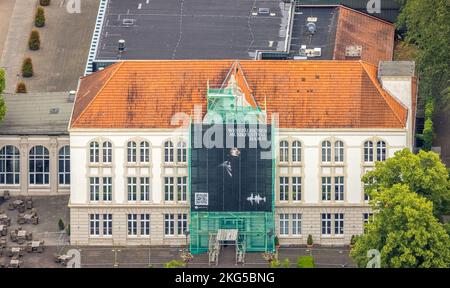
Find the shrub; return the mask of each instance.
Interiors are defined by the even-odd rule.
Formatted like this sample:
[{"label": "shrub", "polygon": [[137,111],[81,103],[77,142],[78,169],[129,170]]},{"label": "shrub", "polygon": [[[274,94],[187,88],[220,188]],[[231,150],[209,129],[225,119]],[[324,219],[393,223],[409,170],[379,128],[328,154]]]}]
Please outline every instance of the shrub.
[{"label": "shrub", "polygon": [[423,149],[426,151],[430,151],[432,147],[433,133],[433,122],[431,118],[429,118],[425,120],[425,123],[423,133]]},{"label": "shrub", "polygon": [[34,73],[33,71],[33,67],[31,58],[25,58],[22,65],[22,76],[25,77],[32,77]]},{"label": "shrub", "polygon": [[44,8],[40,7],[38,7],[35,16],[35,26],[37,27],[41,27],[45,26],[45,17]]},{"label": "shrub", "polygon": [[307,240],[307,245],[313,245],[313,238],[311,234],[309,234]]},{"label": "shrub", "polygon": [[16,89],[16,93],[27,93],[27,89],[25,83],[22,81],[18,83]]},{"label": "shrub", "polygon": [[33,30],[30,35],[28,43],[29,45],[29,49],[32,50],[39,50],[40,48],[40,35],[38,31],[37,30]]},{"label": "shrub", "polygon": [[315,267],[314,258],[311,256],[301,256],[297,258],[297,268],[313,268]]},{"label": "shrub", "polygon": [[49,0],[40,0],[40,3],[38,3],[42,6],[49,6],[51,1]]},{"label": "shrub", "polygon": [[430,99],[426,101],[425,110],[425,118],[432,118],[434,113],[434,103],[433,99]]},{"label": "shrub", "polygon": [[66,231],[67,236],[70,236],[71,232],[70,228],[71,230],[70,223],[68,226],[67,224]]},{"label": "shrub", "polygon": [[275,246],[277,247],[281,244],[279,244],[279,240],[278,236],[275,236],[274,241]]},{"label": "shrub", "polygon": [[273,259],[270,263],[270,268],[280,268],[281,266],[281,264],[278,259]]},{"label": "shrub", "polygon": [[356,244],[357,236],[355,235],[353,235],[351,236],[350,245],[355,245]]},{"label": "shrub", "polygon": [[176,268],[185,267],[185,263],[183,261],[179,260],[172,260],[168,262],[163,266],[166,268]]},{"label": "shrub", "polygon": [[290,268],[290,260],[287,258],[285,258],[282,263],[282,265],[281,263],[282,268]]},{"label": "shrub", "polygon": [[64,230],[65,226],[65,225],[62,219],[60,218],[58,221],[58,227],[60,231]]}]

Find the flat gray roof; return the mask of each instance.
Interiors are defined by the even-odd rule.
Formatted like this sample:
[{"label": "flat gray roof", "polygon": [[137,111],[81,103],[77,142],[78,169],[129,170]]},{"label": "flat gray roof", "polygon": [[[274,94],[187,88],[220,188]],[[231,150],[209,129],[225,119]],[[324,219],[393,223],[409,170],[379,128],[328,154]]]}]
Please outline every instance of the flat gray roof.
[{"label": "flat gray roof", "polygon": [[[95,61],[100,60],[109,61],[113,60],[182,59],[254,59],[256,50],[277,51],[283,51],[285,47],[286,35],[288,24],[290,4],[286,4],[279,0],[196,0],[182,1],[152,0],[109,0],[97,46]],[[120,39],[126,40],[126,51],[120,54],[118,50],[118,43]],[[131,23],[128,27],[123,21]],[[251,12],[258,12],[256,16]]]},{"label": "flat gray roof", "polygon": [[0,135],[68,135],[68,125],[72,109],[73,103],[68,101],[69,92],[53,92],[49,93],[6,94],[3,95],[7,108],[7,112],[5,118],[0,124]]},{"label": "flat gray roof", "polygon": [[415,76],[415,62],[413,61],[381,61],[379,65],[378,77],[385,76]]},{"label": "flat gray roof", "polygon": [[[310,7],[306,6],[296,6],[292,30],[290,46],[290,55],[299,55],[299,52],[302,45],[306,45],[307,49],[321,48],[321,57],[308,57],[309,60],[329,60],[333,59],[337,26],[339,14],[339,10],[337,7],[327,6]],[[310,18],[315,20],[312,22],[317,26],[314,34],[309,33],[307,26],[308,21]]]}]

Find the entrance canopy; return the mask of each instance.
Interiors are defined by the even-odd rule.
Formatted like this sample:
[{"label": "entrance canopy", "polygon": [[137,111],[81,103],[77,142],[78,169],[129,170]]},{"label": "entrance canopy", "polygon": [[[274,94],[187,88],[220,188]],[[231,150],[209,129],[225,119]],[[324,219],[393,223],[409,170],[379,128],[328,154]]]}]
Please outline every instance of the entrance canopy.
[{"label": "entrance canopy", "polygon": [[219,229],[217,235],[217,240],[220,241],[237,241],[238,229]]}]

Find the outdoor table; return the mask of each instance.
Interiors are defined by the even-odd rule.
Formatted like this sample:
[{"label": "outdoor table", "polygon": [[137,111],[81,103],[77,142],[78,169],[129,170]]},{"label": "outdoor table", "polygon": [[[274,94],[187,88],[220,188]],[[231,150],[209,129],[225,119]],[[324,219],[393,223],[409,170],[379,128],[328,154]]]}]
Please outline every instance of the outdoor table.
[{"label": "outdoor table", "polygon": [[17,259],[12,259],[10,262],[10,266],[13,267],[19,267],[20,261]]},{"label": "outdoor table", "polygon": [[31,243],[31,247],[34,248],[40,247],[40,241],[32,241]]},{"label": "outdoor table", "polygon": [[24,202],[21,200],[14,200],[13,203],[14,205],[19,206],[23,204]]},{"label": "outdoor table", "polygon": [[20,237],[26,237],[26,231],[24,230],[20,230],[17,232],[17,236]]},{"label": "outdoor table", "polygon": [[27,220],[28,220],[32,219],[33,215],[31,214],[26,214],[22,217]]}]

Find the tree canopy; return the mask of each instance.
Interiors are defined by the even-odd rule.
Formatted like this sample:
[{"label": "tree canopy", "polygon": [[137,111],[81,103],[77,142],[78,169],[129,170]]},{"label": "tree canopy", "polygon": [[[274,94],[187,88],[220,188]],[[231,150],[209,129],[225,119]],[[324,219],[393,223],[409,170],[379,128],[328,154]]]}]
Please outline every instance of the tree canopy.
[{"label": "tree canopy", "polygon": [[3,92],[6,86],[5,81],[5,73],[3,69],[0,69],[0,123],[4,118],[7,110],[6,105],[3,98]]},{"label": "tree canopy", "polygon": [[440,105],[450,107],[449,81],[450,77],[450,51],[449,47],[450,39],[450,1],[446,0],[398,0],[402,5],[402,9],[397,22],[397,27],[402,30],[406,30],[405,39],[408,43],[414,44],[418,47],[417,62],[421,81],[420,86],[421,95],[426,98],[431,97],[437,100]]},{"label": "tree canopy", "polygon": [[445,166],[440,160],[438,154],[431,152],[420,151],[418,154],[414,154],[407,149],[405,149],[395,153],[394,157],[389,158],[384,162],[377,162],[375,170],[367,172],[362,179],[365,184],[365,192],[373,198],[379,193],[394,186],[396,184],[406,184],[409,190],[425,197],[432,202],[434,215],[438,217],[449,212],[450,208],[450,188],[449,175]]},{"label": "tree canopy", "polygon": [[382,192],[375,195],[370,204],[376,216],[366,225],[366,233],[358,237],[355,245],[351,252],[351,256],[357,263],[359,267],[365,267],[368,261],[367,252],[372,249],[377,249],[380,253],[381,267],[390,268],[441,268],[450,267],[450,239],[443,226],[434,216],[432,212],[432,203],[425,198],[411,191],[406,184],[396,184],[389,188],[383,188]]}]

